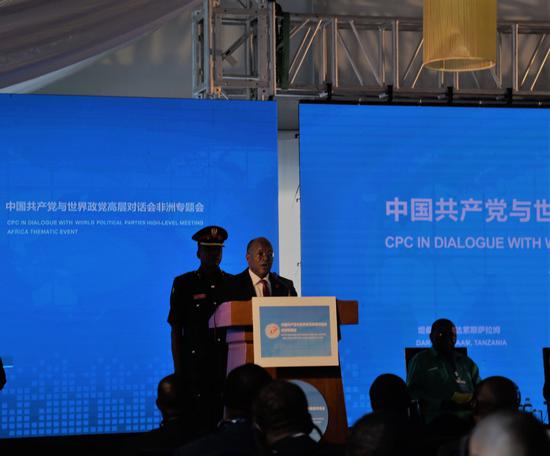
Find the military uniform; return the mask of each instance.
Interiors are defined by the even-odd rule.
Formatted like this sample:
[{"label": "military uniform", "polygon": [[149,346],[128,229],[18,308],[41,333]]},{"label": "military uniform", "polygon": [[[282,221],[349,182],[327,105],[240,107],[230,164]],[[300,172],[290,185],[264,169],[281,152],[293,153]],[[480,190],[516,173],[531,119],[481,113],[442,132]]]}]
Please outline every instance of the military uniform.
[{"label": "military uniform", "polygon": [[179,276],[174,279],[170,300],[170,309],[168,321],[172,328],[172,342],[175,370],[182,388],[183,406],[190,426],[195,434],[198,435],[211,431],[222,416],[222,407],[221,396],[225,372],[227,351],[224,332],[219,329],[209,329],[208,322],[218,306],[229,299],[231,275],[216,267],[207,273],[202,267],[197,270]]}]

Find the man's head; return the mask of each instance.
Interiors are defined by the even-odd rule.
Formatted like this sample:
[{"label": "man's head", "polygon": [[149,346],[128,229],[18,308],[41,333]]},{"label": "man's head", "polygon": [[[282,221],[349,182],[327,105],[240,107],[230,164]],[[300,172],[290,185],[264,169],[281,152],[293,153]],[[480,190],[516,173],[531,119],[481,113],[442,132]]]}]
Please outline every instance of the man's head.
[{"label": "man's head", "polygon": [[416,454],[412,449],[412,441],[407,423],[405,417],[399,414],[395,414],[388,412],[376,412],[366,415],[359,419],[352,427],[348,440],[346,452],[347,456],[379,455],[384,456],[401,456],[407,454]]},{"label": "man's head", "polygon": [[392,374],[382,374],[375,379],[370,388],[369,393],[373,412],[382,411],[391,411],[399,413],[405,413],[410,404],[410,397],[406,383],[399,376]]},{"label": "man's head", "polygon": [[438,353],[445,354],[452,352],[455,346],[457,337],[456,328],[453,322],[447,319],[438,319],[432,324],[430,338],[433,347]]},{"label": "man's head", "polygon": [[211,269],[219,267],[222,257],[222,247],[211,247],[203,246],[199,245],[197,251],[197,256],[201,263],[201,268]]},{"label": "man's head", "polygon": [[499,411],[517,411],[521,401],[521,397],[519,389],[513,381],[505,377],[499,376],[493,376],[485,379],[478,384],[475,389],[473,402],[474,408],[474,420],[477,422],[492,413]]},{"label": "man's head", "polygon": [[550,454],[550,440],[543,424],[531,415],[509,412],[497,412],[480,421],[476,426],[471,436],[469,444],[469,455],[474,456],[537,456]]},{"label": "man's head", "polygon": [[273,248],[269,240],[263,237],[259,237],[250,241],[247,246],[246,259],[250,270],[259,277],[262,278],[266,277],[270,272],[273,262]]},{"label": "man's head", "polygon": [[234,369],[229,373],[225,381],[224,394],[225,418],[249,417],[251,414],[251,410],[253,402],[258,395],[262,388],[272,381],[271,377],[265,369],[255,364],[245,364]]},{"label": "man's head", "polygon": [[228,237],[227,231],[221,227],[217,226],[207,226],[194,234],[192,238],[194,240],[198,243],[197,256],[201,262],[201,268],[206,269],[217,269],[221,261],[224,242]]},{"label": "man's head", "polygon": [[157,397],[156,404],[164,420],[181,415],[182,409],[181,398],[179,392],[179,385],[175,374],[171,374],[163,378],[159,383],[157,389]]},{"label": "man's head", "polygon": [[308,410],[308,404],[306,396],[300,387],[293,383],[283,380],[275,380],[263,388],[256,399],[253,406],[253,419],[255,424],[264,436],[267,444],[270,445],[281,439],[297,433],[302,433],[309,434],[313,429],[313,422]]}]

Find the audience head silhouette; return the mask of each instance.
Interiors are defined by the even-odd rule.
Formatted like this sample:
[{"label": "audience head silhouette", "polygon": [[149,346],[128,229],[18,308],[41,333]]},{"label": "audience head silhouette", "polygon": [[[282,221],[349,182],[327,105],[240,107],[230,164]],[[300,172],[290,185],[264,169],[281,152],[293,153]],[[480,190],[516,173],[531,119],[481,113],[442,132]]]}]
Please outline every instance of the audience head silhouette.
[{"label": "audience head silhouette", "polygon": [[396,375],[387,373],[379,376],[375,379],[370,388],[369,392],[372,410],[375,412],[380,411],[391,411],[401,413],[406,412],[410,404],[411,399],[406,384],[403,379]]},{"label": "audience head silhouette", "polygon": [[311,416],[308,410],[308,404],[306,396],[300,387],[293,383],[283,380],[275,380],[262,389],[255,402],[253,408],[253,419],[256,426],[263,435],[267,444],[270,445],[287,437],[297,434],[304,434],[308,435],[314,428]]},{"label": "audience head silhouette", "polygon": [[485,379],[480,382],[475,389],[473,402],[474,410],[474,420],[477,422],[492,413],[499,411],[517,411],[521,401],[521,397],[519,389],[513,381],[505,377],[499,376],[493,376]]},{"label": "audience head silhouette", "polygon": [[268,372],[263,368],[255,364],[250,363],[238,367],[232,370],[228,375],[225,382],[224,389],[225,418],[250,417],[253,402],[263,387],[270,383],[272,379]]},{"label": "audience head silhouette", "polygon": [[179,385],[175,374],[171,374],[160,380],[157,389],[157,397],[156,404],[162,415],[164,421],[171,418],[181,415],[182,409],[181,398],[179,392]]},{"label": "audience head silhouette", "polygon": [[408,425],[405,417],[400,414],[396,414],[389,412],[375,412],[364,416],[357,421],[352,428],[348,441],[346,456],[396,456],[409,455],[414,453],[411,449],[411,442],[408,429]]},{"label": "audience head silhouette", "polygon": [[543,424],[530,414],[522,414],[506,411],[508,412],[498,412],[487,417],[478,423],[472,434],[469,444],[469,455],[474,456],[538,456],[550,454],[550,441]]}]

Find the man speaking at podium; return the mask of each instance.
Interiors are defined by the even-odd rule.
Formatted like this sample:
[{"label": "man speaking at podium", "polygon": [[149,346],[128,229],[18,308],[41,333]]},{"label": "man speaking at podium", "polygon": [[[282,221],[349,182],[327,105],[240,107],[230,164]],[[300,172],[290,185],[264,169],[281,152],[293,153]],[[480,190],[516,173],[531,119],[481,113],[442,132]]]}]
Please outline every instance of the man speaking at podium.
[{"label": "man speaking at podium", "polygon": [[282,277],[274,273],[270,272],[272,267],[274,254],[272,245],[269,240],[263,237],[259,237],[252,240],[248,243],[246,253],[246,259],[249,267],[241,273],[235,276],[235,285],[234,296],[236,300],[249,300],[253,297],[278,296],[297,296],[297,293],[291,280]]}]

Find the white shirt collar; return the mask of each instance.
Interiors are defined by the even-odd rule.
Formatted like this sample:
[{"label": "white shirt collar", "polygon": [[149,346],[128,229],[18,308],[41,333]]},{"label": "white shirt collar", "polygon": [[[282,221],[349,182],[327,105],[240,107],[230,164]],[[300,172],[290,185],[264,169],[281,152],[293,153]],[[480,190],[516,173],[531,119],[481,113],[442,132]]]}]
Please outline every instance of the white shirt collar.
[{"label": "white shirt collar", "polygon": [[263,279],[261,278],[257,275],[250,269],[248,269],[249,274],[252,280],[253,285],[256,286],[261,280],[265,280],[270,286],[269,274],[266,275]]}]

